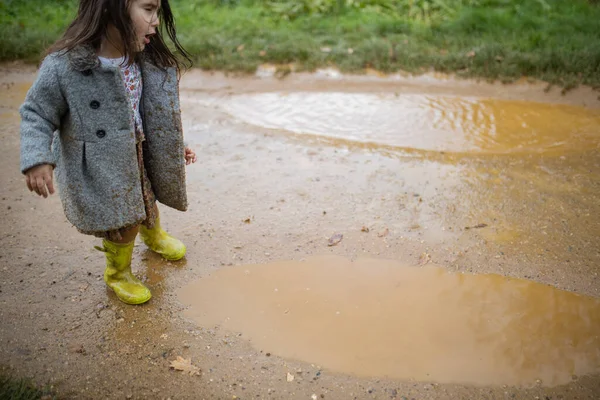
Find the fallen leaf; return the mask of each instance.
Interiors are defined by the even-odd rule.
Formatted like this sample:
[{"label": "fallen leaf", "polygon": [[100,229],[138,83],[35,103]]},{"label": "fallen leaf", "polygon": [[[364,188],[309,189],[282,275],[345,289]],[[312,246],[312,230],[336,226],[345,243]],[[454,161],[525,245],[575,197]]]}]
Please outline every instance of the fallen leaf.
[{"label": "fallen leaf", "polygon": [[192,376],[196,375],[200,375],[200,369],[192,364],[191,359],[185,359],[179,355],[176,360],[170,362],[170,367],[176,370],[185,372]]},{"label": "fallen leaf", "polygon": [[328,244],[328,246],[334,246],[341,242],[341,241],[343,238],[343,234],[335,234],[329,239]]},{"label": "fallen leaf", "polygon": [[247,218],[242,221],[247,224],[250,224],[252,219],[251,217]]},{"label": "fallen leaf", "polygon": [[378,237],[384,237],[388,235],[389,234],[389,230],[390,229],[386,228],[385,229],[381,231],[378,233]]},{"label": "fallen leaf", "polygon": [[294,381],[294,375],[293,375],[288,372],[287,375],[287,382],[291,382]]},{"label": "fallen leaf", "polygon": [[368,227],[364,226],[361,228],[362,233],[363,232],[368,233],[370,230]]},{"label": "fallen leaf", "polygon": [[320,50],[325,53],[329,53],[331,52],[331,48],[329,47],[322,47]]},{"label": "fallen leaf", "polygon": [[422,253],[419,259],[418,265],[425,265],[431,261],[431,258],[429,254],[425,252],[426,253]]},{"label": "fallen leaf", "polygon": [[465,227],[465,230],[474,229],[484,228],[488,226],[488,225],[484,223],[482,223],[472,226],[468,227],[470,226]]}]

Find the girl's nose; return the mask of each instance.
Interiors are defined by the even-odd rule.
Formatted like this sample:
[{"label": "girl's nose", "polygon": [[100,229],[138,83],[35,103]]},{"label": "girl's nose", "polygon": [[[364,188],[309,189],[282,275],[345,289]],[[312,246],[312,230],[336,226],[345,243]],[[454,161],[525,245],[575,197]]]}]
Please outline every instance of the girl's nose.
[{"label": "girl's nose", "polygon": [[159,24],[159,20],[158,13],[155,13],[153,16],[151,23],[151,26],[154,27],[158,27],[160,23]]}]

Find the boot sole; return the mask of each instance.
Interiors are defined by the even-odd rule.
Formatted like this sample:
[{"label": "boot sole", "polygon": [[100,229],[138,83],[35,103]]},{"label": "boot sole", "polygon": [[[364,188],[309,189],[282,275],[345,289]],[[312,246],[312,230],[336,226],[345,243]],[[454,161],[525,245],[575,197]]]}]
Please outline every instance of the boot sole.
[{"label": "boot sole", "polygon": [[170,261],[178,261],[184,258],[185,256],[185,251],[184,254],[178,257],[170,257],[170,258],[165,256],[161,254],[161,255],[165,260]]},{"label": "boot sole", "polygon": [[111,287],[107,285],[106,287],[111,291],[114,293],[118,300],[126,304],[131,305],[138,305],[143,304],[149,301],[152,297],[151,293],[150,296],[146,299],[142,301],[135,301],[137,302],[131,301],[127,301],[118,296],[118,294]]}]

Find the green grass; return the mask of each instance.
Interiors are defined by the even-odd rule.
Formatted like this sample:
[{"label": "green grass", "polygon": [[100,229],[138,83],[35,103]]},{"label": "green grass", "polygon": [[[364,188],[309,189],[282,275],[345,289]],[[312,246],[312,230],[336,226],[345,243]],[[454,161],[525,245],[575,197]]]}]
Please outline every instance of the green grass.
[{"label": "green grass", "polygon": [[[359,72],[369,67],[385,72],[402,70],[417,73],[433,69],[469,77],[480,77],[492,80],[512,81],[522,76],[537,78],[568,89],[583,83],[600,89],[600,7],[597,1],[578,0],[416,0],[351,1],[347,0],[260,1],[170,0],[175,11],[180,40],[192,54],[197,66],[206,69],[252,72],[262,63],[295,64],[297,68],[307,70],[330,65],[347,72]],[[24,59],[37,62],[43,49],[55,39],[74,15],[76,2],[72,0],[0,0],[0,60]]]},{"label": "green grass", "polygon": [[31,380],[25,379],[19,379],[6,375],[4,371],[0,371],[0,399],[13,400],[36,400],[44,398],[45,399],[55,399],[54,395],[47,390],[36,387]]}]

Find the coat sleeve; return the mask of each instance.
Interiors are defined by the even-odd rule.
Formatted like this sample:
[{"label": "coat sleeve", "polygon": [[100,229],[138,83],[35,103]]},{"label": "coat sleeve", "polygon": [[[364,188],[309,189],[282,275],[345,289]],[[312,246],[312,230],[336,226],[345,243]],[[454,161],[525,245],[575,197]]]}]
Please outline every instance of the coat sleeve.
[{"label": "coat sleeve", "polygon": [[26,96],[25,103],[20,107],[21,121],[20,131],[21,139],[21,157],[20,168],[22,173],[33,167],[44,164],[56,165],[51,150],[52,141],[54,132],[60,128],[60,122],[68,108],[60,86],[55,57],[49,56],[43,62],[36,80]]}]

